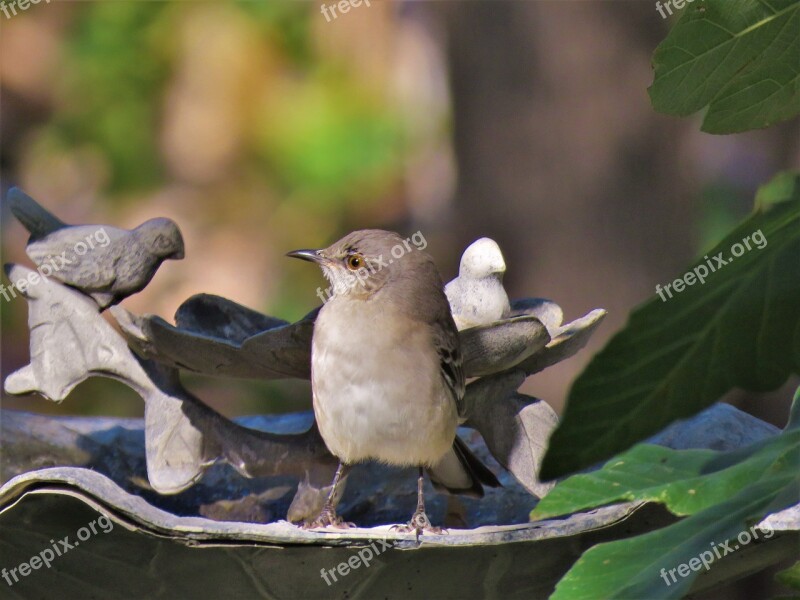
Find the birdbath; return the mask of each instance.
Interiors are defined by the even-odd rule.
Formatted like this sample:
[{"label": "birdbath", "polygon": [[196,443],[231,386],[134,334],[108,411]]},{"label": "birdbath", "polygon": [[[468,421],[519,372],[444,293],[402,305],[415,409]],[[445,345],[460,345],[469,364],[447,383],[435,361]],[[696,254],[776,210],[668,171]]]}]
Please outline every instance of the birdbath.
[{"label": "birdbath", "polygon": [[[528,377],[579,352],[606,314],[600,308],[566,324],[558,304],[535,297],[508,302],[487,322],[469,322],[459,333],[467,384],[464,421],[459,433],[479,459],[490,467],[503,485],[477,500],[427,492],[429,516],[447,528],[444,534],[406,534],[390,527],[407,519],[416,502],[416,479],[410,471],[373,464],[358,465],[349,475],[337,509],[356,529],[304,529],[296,524],[315,516],[327,494],[337,462],[322,442],[311,413],[227,419],[181,386],[181,372],[249,379],[309,379],[311,337],[318,308],[294,323],[263,314],[222,297],[200,293],[184,301],[171,323],[155,315],[134,315],[116,303],[146,286],[163,260],[183,258],[183,242],[176,224],[157,218],[130,232],[107,225],[67,225],[18,189],[9,193],[11,211],[32,234],[26,250],[37,268],[7,264],[7,277],[28,303],[31,363],[8,376],[3,385],[9,394],[37,393],[58,403],[89,376],[112,377],[133,389],[144,401],[144,419],[52,417],[9,411],[2,412],[3,485],[0,489],[0,525],[14,543],[0,545],[0,565],[17,565],[42,552],[48,541],[71,536],[75,543],[49,567],[13,582],[13,589],[26,597],[40,597],[57,588],[63,597],[111,596],[316,597],[507,597],[544,598],[588,545],[652,529],[674,518],[656,506],[633,503],[611,506],[553,521],[528,522],[529,512],[554,484],[538,481],[539,464],[558,417],[546,402],[517,391]],[[776,434],[776,429],[732,408],[717,405],[691,420],[673,426],[651,441],[675,447],[733,448]],[[49,258],[72,252],[82,240],[88,250],[46,274]],[[448,293],[457,315],[468,295]],[[729,435],[746,423],[747,436]],[[101,315],[107,307],[116,328]]]}]

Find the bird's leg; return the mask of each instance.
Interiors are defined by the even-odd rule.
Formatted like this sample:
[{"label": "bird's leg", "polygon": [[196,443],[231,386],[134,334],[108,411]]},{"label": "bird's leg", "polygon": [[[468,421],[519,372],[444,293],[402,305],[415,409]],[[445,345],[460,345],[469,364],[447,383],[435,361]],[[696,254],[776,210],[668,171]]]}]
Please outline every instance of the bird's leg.
[{"label": "bird's leg", "polygon": [[340,462],[335,474],[331,487],[330,492],[318,516],[311,522],[306,524],[306,528],[329,527],[346,528],[355,527],[354,523],[345,522],[336,513],[334,502],[337,487],[340,481],[347,473],[350,467],[342,462]]},{"label": "bird's leg", "polygon": [[425,512],[424,499],[424,475],[423,468],[419,466],[418,487],[418,500],[417,507],[411,518],[409,525],[418,531],[425,529],[430,529],[432,525]]},{"label": "bird's leg", "polygon": [[424,496],[424,470],[420,465],[418,479],[418,501],[416,509],[407,525],[396,526],[396,529],[402,532],[410,532],[414,531],[418,540],[421,532],[424,531],[431,533],[442,533],[442,529],[438,527],[434,527],[428,517],[425,511]]}]

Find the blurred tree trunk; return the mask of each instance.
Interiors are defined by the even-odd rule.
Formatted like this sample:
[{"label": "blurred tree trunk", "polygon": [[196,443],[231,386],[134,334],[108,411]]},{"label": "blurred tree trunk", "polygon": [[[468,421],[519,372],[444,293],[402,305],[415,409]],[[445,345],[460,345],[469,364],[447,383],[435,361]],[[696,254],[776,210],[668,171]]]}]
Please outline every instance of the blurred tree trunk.
[{"label": "blurred tree trunk", "polygon": [[[512,297],[538,295],[552,298],[563,306],[567,316],[596,307],[609,308],[609,318],[602,332],[606,336],[621,326],[629,308],[650,295],[660,277],[677,271],[692,249],[685,227],[693,221],[693,181],[682,165],[680,138],[696,123],[659,117],[651,108],[645,90],[650,81],[649,54],[666,32],[666,25],[628,3],[493,2],[489,3],[457,3],[446,7],[458,172],[456,249],[483,234],[501,241],[509,266],[506,282]],[[567,383],[600,343],[558,372],[537,377],[533,390],[560,405]],[[560,37],[572,31],[574,42]]]},{"label": "blurred tree trunk", "polygon": [[[714,179],[706,167],[732,146],[738,162],[748,165],[744,187],[748,198],[771,174],[797,160],[796,124],[732,137],[700,134],[698,118],[674,119],[653,111],[646,90],[652,81],[651,54],[671,25],[657,16],[652,3],[622,2],[460,2],[437,5],[446,31],[454,117],[454,142],[458,175],[449,272],[455,271],[461,248],[480,235],[499,240],[508,264],[506,283],[511,297],[538,296],[552,298],[564,308],[566,320],[597,306],[610,310],[605,323],[583,354],[529,380],[523,390],[548,401],[560,411],[570,382],[608,338],[623,325],[632,307],[652,297],[657,283],[664,284],[683,270],[695,251],[702,187]],[[763,572],[740,582],[735,592],[727,589],[712,597],[745,597],[752,586],[770,586]],[[772,409],[755,413],[781,425],[787,412],[783,403],[771,402]]]},{"label": "blurred tree trunk", "polygon": [[[679,275],[697,250],[702,188],[738,168],[744,202],[751,203],[756,187],[797,158],[798,143],[789,141],[797,132],[796,123],[736,136],[712,136],[699,132],[699,118],[676,119],[653,111],[646,91],[652,80],[651,55],[670,28],[649,3],[623,2],[444,2],[439,8],[446,32],[454,116],[454,143],[458,172],[451,260],[447,272],[455,271],[461,248],[480,235],[499,240],[508,264],[506,283],[511,297],[544,296],[561,304],[568,319],[598,306],[610,310],[606,323],[582,355],[529,381],[525,391],[545,398],[560,410],[569,383],[612,333],[622,327],[632,307],[654,296],[655,286]],[[782,426],[787,408],[781,404],[776,411],[755,413]]]}]

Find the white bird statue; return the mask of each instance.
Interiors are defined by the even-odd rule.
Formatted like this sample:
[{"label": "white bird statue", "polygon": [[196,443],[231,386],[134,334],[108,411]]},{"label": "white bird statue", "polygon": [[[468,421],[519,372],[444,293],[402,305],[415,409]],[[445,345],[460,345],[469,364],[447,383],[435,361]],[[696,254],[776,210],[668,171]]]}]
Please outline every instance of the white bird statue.
[{"label": "white bird statue", "polygon": [[457,328],[461,330],[494,322],[508,316],[510,309],[509,299],[503,286],[502,279],[506,266],[500,247],[493,239],[483,237],[473,242],[464,252],[460,262],[459,275],[445,286],[445,290]]}]

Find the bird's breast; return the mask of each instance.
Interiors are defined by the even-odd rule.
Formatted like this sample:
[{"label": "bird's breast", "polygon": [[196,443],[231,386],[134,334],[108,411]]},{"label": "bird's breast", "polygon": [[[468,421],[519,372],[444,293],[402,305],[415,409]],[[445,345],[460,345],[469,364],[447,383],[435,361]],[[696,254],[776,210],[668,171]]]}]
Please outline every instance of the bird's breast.
[{"label": "bird's breast", "polygon": [[457,420],[455,402],[441,377],[438,354],[433,344],[429,328],[387,308],[360,301],[332,299],[322,310],[316,320],[312,346],[312,381],[315,415],[323,438],[331,451],[348,463],[372,459],[399,465],[432,464],[452,446]]}]

